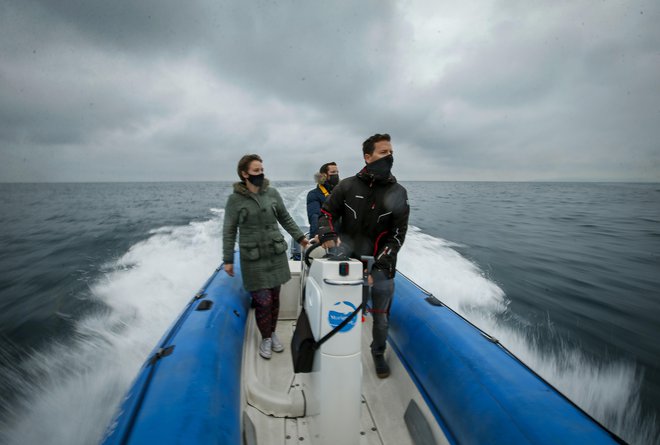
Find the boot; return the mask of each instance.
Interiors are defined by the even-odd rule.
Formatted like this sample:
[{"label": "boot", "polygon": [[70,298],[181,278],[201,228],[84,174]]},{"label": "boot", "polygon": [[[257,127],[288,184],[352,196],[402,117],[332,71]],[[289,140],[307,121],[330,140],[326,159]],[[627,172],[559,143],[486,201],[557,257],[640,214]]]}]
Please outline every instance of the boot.
[{"label": "boot", "polygon": [[379,354],[372,354],[374,362],[376,373],[379,378],[387,378],[390,374],[390,370],[389,366],[386,361],[383,352]]}]

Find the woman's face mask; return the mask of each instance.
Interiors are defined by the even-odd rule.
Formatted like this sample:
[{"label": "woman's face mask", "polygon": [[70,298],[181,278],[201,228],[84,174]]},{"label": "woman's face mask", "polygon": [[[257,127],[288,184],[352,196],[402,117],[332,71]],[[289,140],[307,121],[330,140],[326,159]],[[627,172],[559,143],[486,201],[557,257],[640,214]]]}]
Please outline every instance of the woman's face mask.
[{"label": "woman's face mask", "polygon": [[263,184],[265,176],[262,172],[261,174],[257,175],[252,175],[251,173],[247,179],[249,182],[255,186],[260,188]]}]

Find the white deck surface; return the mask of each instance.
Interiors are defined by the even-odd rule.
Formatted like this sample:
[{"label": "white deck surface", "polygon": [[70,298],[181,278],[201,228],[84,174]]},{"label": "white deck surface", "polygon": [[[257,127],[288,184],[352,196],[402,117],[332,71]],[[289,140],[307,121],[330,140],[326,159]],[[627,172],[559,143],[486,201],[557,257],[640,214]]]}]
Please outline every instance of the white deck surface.
[{"label": "white deck surface", "polygon": [[[388,347],[386,357],[391,368],[391,375],[385,379],[379,379],[375,374],[374,367],[369,348],[371,341],[371,317],[366,317],[362,338],[362,362],[363,370],[360,445],[421,445],[413,442],[403,417],[411,399],[415,401],[431,428],[434,438],[432,443],[441,444],[448,443],[419,392],[395,353]],[[293,373],[290,351],[290,344],[296,320],[288,319],[278,321],[277,333],[285,347],[285,351],[281,353],[273,353],[269,361],[258,356],[257,349],[260,339],[252,310],[249,315],[244,349],[243,366],[243,394],[246,394],[245,385],[253,384],[262,385],[275,393],[285,395],[293,388],[300,388],[299,379]],[[315,441],[308,430],[306,417],[296,418],[275,417],[262,413],[259,409],[249,405],[244,395],[242,408],[243,416],[247,416],[255,428],[257,445],[304,444],[314,445]],[[298,297],[290,294],[281,296],[284,304],[291,304],[291,297],[296,301]],[[250,374],[258,383],[250,383]]]}]

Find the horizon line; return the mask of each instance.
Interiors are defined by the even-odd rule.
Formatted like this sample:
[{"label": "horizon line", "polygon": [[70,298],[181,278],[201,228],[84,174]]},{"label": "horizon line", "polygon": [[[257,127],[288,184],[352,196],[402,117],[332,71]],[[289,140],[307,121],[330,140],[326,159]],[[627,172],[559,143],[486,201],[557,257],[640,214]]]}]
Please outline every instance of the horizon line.
[{"label": "horizon line", "polygon": [[[527,180],[431,180],[427,179],[419,180],[400,179],[396,178],[398,182],[428,182],[451,183],[461,182],[482,183],[609,183],[632,184],[660,184],[660,180],[634,180],[630,179],[624,180],[600,179],[545,179],[541,180],[537,179]],[[97,181],[79,180],[73,180],[69,181],[0,181],[0,184],[102,184],[146,184],[150,183],[154,184],[159,183],[233,183],[239,181],[231,180],[103,180]],[[297,179],[268,179],[272,182],[295,182],[315,184],[313,181]]]}]

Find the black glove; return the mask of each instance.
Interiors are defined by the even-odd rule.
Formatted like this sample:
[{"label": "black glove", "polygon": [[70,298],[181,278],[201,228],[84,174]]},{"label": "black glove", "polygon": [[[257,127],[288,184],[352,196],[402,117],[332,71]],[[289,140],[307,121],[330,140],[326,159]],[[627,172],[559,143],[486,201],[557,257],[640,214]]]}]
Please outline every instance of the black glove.
[{"label": "black glove", "polygon": [[327,241],[337,241],[338,237],[336,232],[329,232],[327,233],[319,236],[319,240],[321,244],[325,243]]}]

